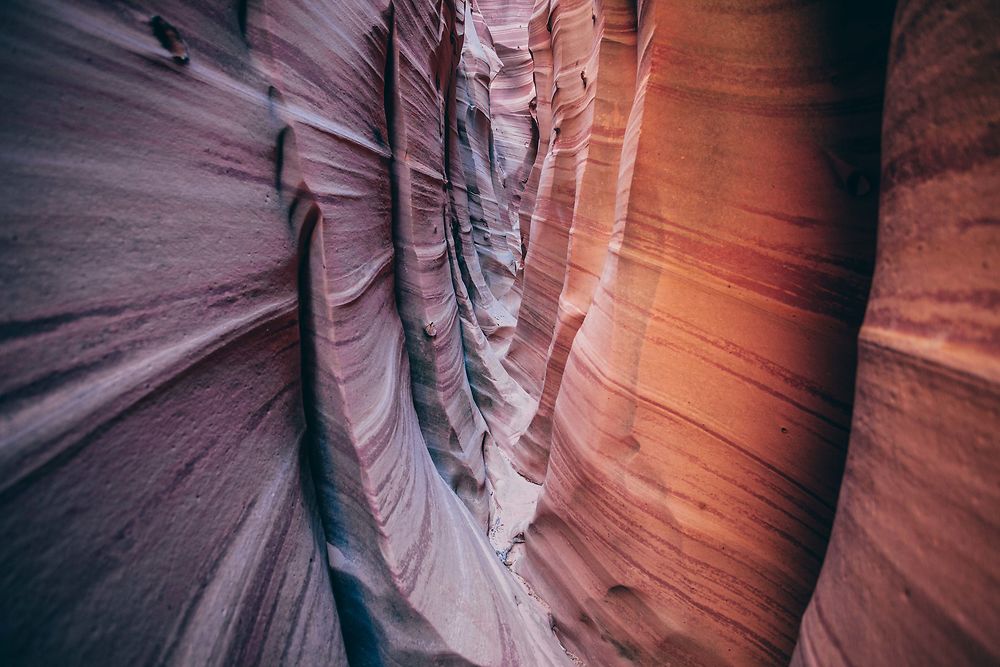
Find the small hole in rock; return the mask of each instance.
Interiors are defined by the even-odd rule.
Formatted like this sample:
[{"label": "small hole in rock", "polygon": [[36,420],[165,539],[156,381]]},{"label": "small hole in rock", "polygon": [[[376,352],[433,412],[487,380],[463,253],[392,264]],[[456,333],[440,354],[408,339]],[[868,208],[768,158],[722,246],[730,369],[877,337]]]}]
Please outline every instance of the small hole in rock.
[{"label": "small hole in rock", "polygon": [[154,35],[164,49],[170,53],[174,61],[179,64],[187,64],[189,61],[189,53],[186,45],[178,30],[168,22],[158,15],[156,15],[151,18],[149,23]]}]

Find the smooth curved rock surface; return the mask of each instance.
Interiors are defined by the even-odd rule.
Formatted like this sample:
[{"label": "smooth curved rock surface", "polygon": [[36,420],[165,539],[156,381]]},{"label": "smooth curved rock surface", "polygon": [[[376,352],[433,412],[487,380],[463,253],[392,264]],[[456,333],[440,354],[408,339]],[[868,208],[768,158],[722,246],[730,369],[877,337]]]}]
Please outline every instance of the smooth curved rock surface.
[{"label": "smooth curved rock surface", "polygon": [[0,166],[0,664],[533,665],[983,664],[998,661],[997,433],[1000,429],[997,206],[1000,25],[989,2],[880,1],[378,0],[101,1],[17,0],[0,5]]},{"label": "smooth curved rock surface", "polygon": [[7,664],[346,664],[303,440],[304,431],[297,277],[301,228],[289,222],[286,205],[274,191],[274,147],[278,131],[267,94],[269,79],[250,57],[230,3],[164,3],[160,10],[190,61],[177,64],[151,31],[150,14],[102,2],[65,3],[33,1],[3,4],[1,66],[6,109],[0,131],[2,172],[0,351],[0,662]]},{"label": "smooth curved rock surface", "polygon": [[856,401],[848,460],[830,547],[816,591],[805,615],[793,665],[927,664],[980,665],[1000,662],[997,554],[1000,548],[998,437],[1000,433],[1000,231],[1000,162],[997,130],[1000,119],[999,18],[992,2],[942,3],[902,1],[895,22],[886,93],[878,260],[865,322],[861,332]]},{"label": "smooth curved rock surface", "polygon": [[[578,176],[587,158],[593,113],[593,86],[587,86],[586,72],[596,70],[596,45],[593,7],[589,0],[561,0],[557,3],[539,0],[533,20],[536,32],[543,17],[551,45],[551,74],[539,70],[535,83],[538,95],[550,98],[544,112],[550,115],[548,141],[539,157],[541,162],[533,204],[529,241],[524,266],[522,302],[512,343],[504,361],[505,366],[531,398],[531,412],[535,411],[541,395],[552,344],[552,338],[567,260],[569,235],[578,194]],[[510,441],[500,441],[501,445],[523,474],[539,484],[544,479],[544,466],[530,450],[530,441],[521,438],[516,447]],[[528,429],[531,413],[517,416],[514,428],[518,436]]]},{"label": "smooth curved rock surface", "polygon": [[639,73],[618,191],[623,200],[601,281],[569,356],[555,408],[551,458],[521,572],[550,606],[566,647],[591,664],[772,664],[788,661],[823,555],[833,514],[850,417],[853,345],[865,301],[874,243],[882,70],[891,5],[830,3],[783,5],[759,12],[736,5],[708,7],[699,3],[643,3],[638,14]]},{"label": "smooth curved rock surface", "polygon": [[[488,436],[462,362],[464,330],[482,324],[456,297],[451,164],[476,163],[479,187],[496,179],[488,125],[460,153],[448,137],[457,136],[456,82],[464,77],[481,89],[461,88],[458,103],[488,105],[488,87],[499,61],[487,48],[464,48],[472,28],[489,37],[472,4],[265,2],[241,6],[165,3],[157,17],[120,5],[10,4],[4,11],[4,91],[18,91],[3,131],[5,173],[3,275],[11,290],[3,300],[3,579],[2,653],[7,664],[87,663],[264,664],[561,664],[569,660],[552,634],[544,611],[503,568],[486,539],[487,501],[482,447]],[[493,202],[477,222],[519,238],[515,222]]]},{"label": "smooth curved rock surface", "polygon": [[552,433],[552,415],[570,348],[588,310],[602,272],[612,229],[618,210],[627,199],[627,192],[619,192],[619,182],[625,189],[631,178],[619,178],[625,135],[634,94],[637,68],[636,17],[634,2],[609,0],[594,6],[593,21],[596,25],[597,55],[581,74],[581,84],[593,89],[594,105],[588,152],[580,176],[579,194],[575,202],[567,249],[565,272],[538,406],[528,429],[518,442],[515,455],[525,475],[535,479],[544,479]]},{"label": "smooth curved rock surface", "polygon": [[[311,100],[312,88],[289,76],[283,94],[293,119],[295,109],[314,105],[330,114],[330,131],[320,133],[308,123],[293,123],[297,151],[286,159],[285,183],[299,183],[297,212],[316,218],[309,256],[307,325],[319,477],[318,488],[336,599],[341,613],[349,660],[355,664],[560,664],[568,659],[550,631],[542,609],[510,577],[489,546],[483,524],[476,521],[434,468],[426,446],[412,396],[406,337],[398,309],[393,235],[405,228],[419,186],[434,203],[412,208],[426,213],[423,231],[440,224],[440,234],[425,252],[425,261],[444,264],[445,183],[428,162],[441,153],[444,136],[424,136],[425,146],[408,148],[409,128],[443,110],[447,79],[436,83],[422,55],[462,30],[470,38],[471,7],[461,24],[448,24],[433,3],[401,2],[374,8],[368,1],[336,6],[340,23],[372,26],[372,32],[341,32],[332,40],[330,31],[317,32],[315,44],[299,42],[302,50],[280,56],[281,33],[272,36],[280,66],[295,74],[309,70],[312,63],[344,74],[351,62],[364,63],[385,75],[385,85],[371,85],[371,69],[338,84],[354,91],[350,96],[321,88],[324,99]],[[332,16],[333,3],[325,8],[284,6],[275,31]],[[446,58],[466,51],[459,45]],[[403,295],[419,303],[419,295]],[[391,173],[399,180],[390,188]]]},{"label": "smooth curved rock surface", "polygon": [[[508,238],[518,262],[517,273],[523,266],[525,232],[521,228],[521,211],[532,209],[521,205],[524,190],[537,156],[537,125],[531,112],[532,102],[536,95],[534,83],[534,64],[529,45],[529,23],[534,4],[532,0],[482,0],[477,6],[490,33],[494,48],[501,65],[489,88],[491,114],[494,120],[492,136],[496,153],[495,169],[504,192],[507,204],[506,215],[513,216],[512,226],[517,232]],[[509,312],[518,313],[520,294],[520,280],[515,280],[510,294],[504,301]]]}]

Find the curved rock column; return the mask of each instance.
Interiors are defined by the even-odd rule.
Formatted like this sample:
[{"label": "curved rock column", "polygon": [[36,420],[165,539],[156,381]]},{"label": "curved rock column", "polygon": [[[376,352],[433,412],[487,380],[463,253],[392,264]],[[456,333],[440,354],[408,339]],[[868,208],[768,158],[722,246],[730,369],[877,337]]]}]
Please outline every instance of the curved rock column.
[{"label": "curved rock column", "polygon": [[[587,85],[587,71],[596,72],[597,47],[595,17],[591,0],[563,0],[550,3],[546,25],[552,47],[552,70],[550,88],[544,88],[543,70],[535,78],[539,97],[548,95],[551,102],[551,130],[545,152],[539,152],[540,169],[524,265],[522,301],[512,342],[503,364],[532,400],[531,412],[518,416],[514,429],[518,436],[526,430],[540,398],[551,351],[559,298],[562,290],[566,268],[570,229],[579,195],[580,173],[587,159],[594,108],[594,87]],[[543,463],[533,451],[525,452],[523,464],[520,446],[510,442],[499,441],[506,453],[523,473],[540,483],[544,474]]]},{"label": "curved rock column", "polygon": [[[530,397],[510,376],[502,362],[503,351],[509,344],[516,318],[507,307],[514,308],[519,301],[519,283],[516,279],[508,285],[503,276],[494,272],[492,284],[510,289],[502,300],[496,297],[487,276],[487,265],[501,266],[490,258],[481,261],[477,235],[487,253],[495,256],[485,235],[489,227],[500,228],[507,239],[507,252],[520,262],[520,250],[515,254],[510,247],[515,221],[508,219],[506,231],[497,217],[501,209],[493,203],[491,218],[484,213],[483,192],[494,192],[494,158],[502,158],[504,145],[492,145],[487,134],[476,131],[476,124],[492,123],[490,88],[499,61],[493,51],[489,31],[473,26],[477,13],[474,5],[467,4],[460,8],[463,20],[456,22],[453,62],[455,74],[446,93],[445,110],[449,204],[446,234],[452,267],[453,286],[458,306],[466,368],[476,405],[490,428],[483,447],[491,446],[492,440],[513,441],[516,437],[513,422],[530,411]],[[505,100],[508,112],[496,122],[503,127],[513,112],[513,98]],[[469,40],[464,39],[468,29],[475,33]],[[512,269],[516,275],[520,269],[519,265]]]},{"label": "curved rock column", "polygon": [[996,286],[1000,262],[1000,17],[993,2],[982,0],[960,3],[910,1],[901,3],[895,22],[886,93],[878,262],[860,343],[856,401],[848,460],[830,547],[815,594],[804,618],[793,665],[980,665],[1000,662],[1000,586],[996,557],[1000,549],[1000,458],[1000,289]]},{"label": "curved rock column", "polygon": [[581,83],[594,89],[594,117],[590,133],[588,154],[580,177],[580,190],[570,230],[565,272],[540,400],[529,428],[519,440],[515,449],[517,462],[523,473],[532,479],[544,480],[552,428],[552,415],[570,348],[588,310],[602,272],[616,212],[620,164],[628,119],[633,100],[637,70],[635,3],[630,0],[606,0],[595,4],[593,18],[597,26],[598,51],[596,60],[581,73]]},{"label": "curved rock column", "polygon": [[517,313],[520,297],[520,278],[523,265],[523,251],[520,224],[520,214],[523,192],[536,159],[537,141],[537,127],[531,112],[531,104],[535,96],[533,59],[528,42],[528,27],[534,4],[533,0],[479,0],[477,4],[490,31],[494,47],[502,66],[490,86],[491,113],[493,117],[493,134],[496,151],[495,169],[507,202],[507,215],[512,216],[511,225],[518,233],[507,236],[517,261],[517,280],[503,301],[510,312]]},{"label": "curved rock column", "polygon": [[[454,16],[447,13],[440,18],[439,44],[434,44],[419,17],[401,16],[398,24],[413,31],[400,34],[387,61],[384,102],[391,151],[392,233],[395,257],[396,302],[404,328],[413,397],[421,431],[438,471],[482,525],[488,524],[488,503],[483,448],[488,429],[473,398],[465,368],[458,303],[455,297],[447,237],[448,203],[445,146],[446,127],[442,90],[452,83],[456,62],[450,55]],[[428,71],[414,52],[428,52],[440,58],[436,71]]]},{"label": "curved rock column", "polygon": [[[550,631],[543,609],[509,576],[488,542],[483,528],[439,475],[428,452],[413,398],[406,328],[415,311],[399,312],[400,306],[432,307],[433,296],[412,288],[413,275],[397,275],[397,266],[425,262],[443,277],[447,272],[436,264],[450,243],[432,237],[442,201],[436,189],[451,165],[429,165],[425,161],[456,152],[439,150],[432,139],[443,136],[449,82],[438,78],[438,58],[453,59],[472,29],[465,7],[442,15],[438,3],[422,0],[331,2],[274,2],[268,42],[282,101],[276,112],[287,120],[294,143],[284,142],[282,182],[296,198],[295,214],[313,222],[306,281],[308,380],[320,502],[334,591],[351,664],[556,665],[569,660]],[[396,250],[410,241],[424,256],[395,258]],[[326,31],[302,34],[297,29],[304,25],[326,25]],[[427,127],[420,140],[413,129]]]},{"label": "curved rock column", "polygon": [[533,7],[528,24],[528,46],[532,61],[532,73],[535,96],[529,105],[529,109],[534,120],[536,135],[536,156],[529,173],[522,195],[522,200],[519,212],[520,229],[522,236],[522,256],[525,256],[530,239],[530,229],[544,158],[547,153],[551,134],[552,97],[551,92],[553,74],[551,28],[549,21],[549,12],[550,0],[534,0]]},{"label": "curved rock column", "polygon": [[621,212],[595,299],[573,344],[555,408],[551,457],[536,518],[528,531],[523,574],[552,608],[558,631],[569,649],[592,664],[777,664],[788,660],[827,545],[850,422],[854,348],[869,282],[874,247],[881,96],[891,8],[885,3],[845,3],[832,1],[755,9],[740,3],[642,2],[638,14],[640,71],[622,169]]}]

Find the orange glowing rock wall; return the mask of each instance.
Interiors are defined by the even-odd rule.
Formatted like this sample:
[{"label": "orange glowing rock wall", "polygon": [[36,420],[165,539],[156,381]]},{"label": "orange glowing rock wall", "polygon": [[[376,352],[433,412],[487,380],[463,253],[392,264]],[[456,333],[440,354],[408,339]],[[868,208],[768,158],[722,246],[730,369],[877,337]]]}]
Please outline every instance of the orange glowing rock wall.
[{"label": "orange glowing rock wall", "polygon": [[[738,4],[641,3],[636,17],[638,84],[626,127],[621,110],[601,101],[600,134],[624,142],[615,195],[605,175],[589,181],[590,168],[608,170],[607,151],[561,168],[559,148],[591,130],[582,113],[553,136],[549,156],[558,190],[539,188],[527,257],[522,325],[530,299],[533,252],[553,266],[564,261],[567,229],[582,256],[608,232],[587,220],[593,210],[616,221],[597,290],[590,287],[601,260],[569,261],[550,372],[573,334],[558,335],[587,313],[572,346],[555,401],[550,456],[538,512],[526,536],[527,555],[520,571],[550,607],[566,646],[590,664],[774,664],[788,660],[823,557],[834,511],[850,422],[855,338],[861,321],[874,253],[883,65],[892,7],[884,3],[821,3],[753,11]],[[563,95],[583,94],[580,71],[592,65],[580,47],[553,97],[554,120]],[[591,24],[605,29],[602,43],[627,53],[628,40],[609,35],[608,27],[627,28],[631,16],[609,4]],[[591,38],[589,25],[565,35],[558,30],[576,16],[568,2],[553,8],[553,53],[561,53],[560,40]],[[534,453],[546,444],[543,437],[531,440],[523,465],[532,476],[544,470]],[[568,195],[580,198],[573,222],[564,221]],[[544,405],[530,434],[543,434]],[[605,82],[598,55],[597,89]]]},{"label": "orange glowing rock wall", "polygon": [[0,167],[0,664],[719,665],[983,664],[998,661],[1000,375],[999,16],[989,2],[679,0],[164,0],[160,2],[18,0],[0,4]]}]

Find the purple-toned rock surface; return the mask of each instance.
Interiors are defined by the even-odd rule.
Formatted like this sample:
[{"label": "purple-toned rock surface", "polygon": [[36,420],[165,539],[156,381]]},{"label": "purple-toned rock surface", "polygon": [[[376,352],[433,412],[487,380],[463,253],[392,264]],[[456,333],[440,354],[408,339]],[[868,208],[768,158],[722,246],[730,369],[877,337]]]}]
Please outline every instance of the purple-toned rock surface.
[{"label": "purple-toned rock surface", "polygon": [[997,661],[999,377],[999,16],[987,0],[843,2],[607,0],[10,0],[0,11],[0,499],[0,665],[737,665],[988,664]]},{"label": "purple-toned rock surface", "polygon": [[[455,109],[489,105],[489,84],[500,64],[472,4],[362,3],[164,4],[155,13],[114,4],[13,3],[3,11],[3,88],[10,96],[3,131],[2,362],[2,604],[0,651],[5,663],[344,664],[390,663],[555,664],[567,661],[541,608],[504,569],[486,540],[487,501],[483,449],[487,426],[474,401],[463,358],[463,328],[485,329],[457,291],[460,249],[489,258],[470,228],[517,237],[516,218],[480,196],[495,177],[488,124]],[[479,209],[470,223],[471,195],[457,208],[450,175],[469,166]],[[495,275],[477,267],[478,283],[496,290]]]},{"label": "purple-toned rock surface", "polygon": [[267,73],[251,59],[236,10],[228,3],[161,3],[164,40],[187,53],[190,61],[178,64],[151,29],[152,14],[114,3],[30,1],[3,4],[0,68],[6,108],[0,128],[3,221],[0,230],[0,369],[0,664],[346,664],[304,439],[298,279],[304,230],[276,188],[276,146],[280,130]]}]

